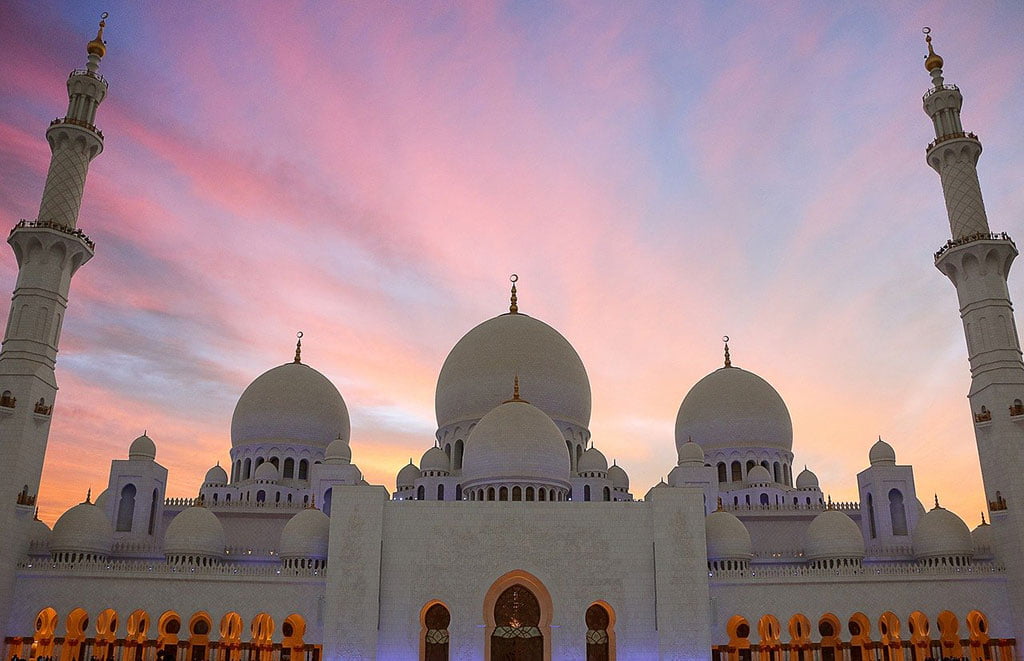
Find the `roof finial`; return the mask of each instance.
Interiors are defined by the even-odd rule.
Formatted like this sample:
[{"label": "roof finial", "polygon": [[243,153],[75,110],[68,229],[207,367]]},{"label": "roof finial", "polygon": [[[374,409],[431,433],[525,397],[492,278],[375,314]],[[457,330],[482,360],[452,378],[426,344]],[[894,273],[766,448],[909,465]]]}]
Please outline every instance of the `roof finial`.
[{"label": "roof finial", "polygon": [[732,367],[731,362],[730,353],[728,344],[730,337],[726,335],[722,339],[725,345],[724,350],[724,357],[725,355],[724,364],[725,367]]},{"label": "roof finial", "polygon": [[516,284],[518,280],[518,275],[514,273],[511,274],[509,279],[512,284],[511,289],[510,305],[509,312],[513,314],[518,313],[517,296],[517,291]]},{"label": "roof finial", "polygon": [[828,495],[827,504],[827,509],[832,511],[833,507],[833,502],[830,494]]},{"label": "roof finial", "polygon": [[935,508],[941,508],[937,494],[936,492],[934,496]]},{"label": "roof finial", "polygon": [[303,332],[299,330],[296,334],[297,340],[296,348],[293,363],[296,364],[301,364],[301,340],[303,336]]},{"label": "roof finial", "polygon": [[315,499],[315,495],[314,493],[311,497],[310,502],[307,508],[308,509],[318,509],[316,508]]},{"label": "roof finial", "polygon": [[[34,520],[39,520],[39,509],[37,506],[35,509],[34,516]],[[983,516],[983,521],[984,519],[984,514]]]},{"label": "roof finial", "polygon": [[87,43],[87,50],[88,54],[97,56],[101,58],[105,55],[106,50],[103,38],[103,30],[105,26],[105,19],[109,16],[108,12],[102,12],[99,24],[99,28],[95,39]]},{"label": "roof finial", "polygon": [[937,54],[935,52],[932,46],[932,39],[930,35],[931,29],[930,27],[925,27],[921,30],[926,36],[926,41],[928,48],[928,54],[925,60],[925,67],[927,71],[931,73],[934,69],[940,69],[943,65],[943,58]]},{"label": "roof finial", "polygon": [[986,520],[985,513],[983,512],[981,512],[981,525],[988,525]]},{"label": "roof finial", "polygon": [[87,497],[85,503],[87,504],[91,504],[91,487],[89,487],[87,491]]},{"label": "roof finial", "polygon": [[723,501],[722,497],[718,497],[717,500],[717,507],[716,511],[723,511],[724,507],[723,506]]}]

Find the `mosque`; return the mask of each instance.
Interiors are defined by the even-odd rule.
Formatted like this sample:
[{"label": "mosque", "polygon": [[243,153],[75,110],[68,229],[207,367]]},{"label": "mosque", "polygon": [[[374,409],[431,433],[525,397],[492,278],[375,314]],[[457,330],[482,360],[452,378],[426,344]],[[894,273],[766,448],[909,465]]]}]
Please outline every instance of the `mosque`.
[{"label": "mosque", "polygon": [[925,508],[916,492],[914,472],[884,440],[866,444],[857,502],[830,502],[811,470],[796,471],[791,418],[781,394],[754,372],[732,364],[727,343],[723,363],[691,387],[680,404],[675,429],[677,458],[666,482],[634,492],[625,467],[607,461],[589,430],[591,396],[586,367],[570,342],[551,326],[520,311],[514,282],[509,310],[470,329],[447,355],[436,388],[437,431],[417,464],[399,467],[395,492],[367,483],[353,460],[347,404],[333,383],[302,358],[301,337],[292,359],[259,375],[240,395],[232,416],[230,458],[208,470],[196,498],[169,500],[156,442],[144,435],[127,444],[125,456],[111,461],[107,489],[64,512],[51,530],[33,515],[56,391],[55,362],[72,276],[94,255],[94,244],[77,224],[88,165],[104,148],[95,117],[109,85],[98,69],[106,50],[102,21],[84,68],[70,72],[68,110],[45,130],[52,157],[37,218],[18,222],[8,235],[19,269],[0,355],[0,461],[11,476],[0,492],[0,608],[4,660],[113,661],[295,661],[395,659],[890,661],[947,657],[1007,661],[1024,655],[1024,509],[1024,366],[1005,278],[1018,249],[1007,235],[990,231],[976,170],[982,143],[960,125],[961,91],[943,80],[943,63],[928,38],[926,68],[932,81],[922,101],[937,134],[925,155],[941,179],[952,237],[935,255],[935,264],[957,290],[972,375],[970,398],[990,519],[973,530],[936,501]]}]

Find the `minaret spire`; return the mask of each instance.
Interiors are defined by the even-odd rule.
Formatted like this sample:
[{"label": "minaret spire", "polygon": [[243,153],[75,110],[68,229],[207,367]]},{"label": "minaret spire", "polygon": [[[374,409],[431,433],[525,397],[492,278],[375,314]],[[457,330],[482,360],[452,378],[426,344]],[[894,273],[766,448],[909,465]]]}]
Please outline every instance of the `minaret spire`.
[{"label": "minaret spire", "polygon": [[517,295],[517,291],[516,284],[518,280],[518,274],[512,273],[509,279],[511,283],[511,291],[509,312],[512,314],[518,314]]},{"label": "minaret spire", "polygon": [[730,352],[728,343],[730,338],[727,335],[722,338],[724,345],[724,367],[728,368],[732,367],[731,360]]},{"label": "minaret spire", "polygon": [[297,364],[301,364],[301,340],[303,336],[303,332],[299,330],[296,334],[297,340],[294,358],[293,363]]}]

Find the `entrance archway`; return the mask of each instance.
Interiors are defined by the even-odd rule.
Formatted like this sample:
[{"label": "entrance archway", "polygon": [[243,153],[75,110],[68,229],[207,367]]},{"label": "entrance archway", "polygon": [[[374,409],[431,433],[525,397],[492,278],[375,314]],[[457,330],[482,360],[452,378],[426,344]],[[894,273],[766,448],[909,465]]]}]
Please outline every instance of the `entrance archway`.
[{"label": "entrance archway", "polygon": [[485,661],[551,661],[551,636],[552,602],[549,592],[535,576],[524,571],[517,570],[506,574],[492,585],[484,599],[484,616],[486,624]]}]

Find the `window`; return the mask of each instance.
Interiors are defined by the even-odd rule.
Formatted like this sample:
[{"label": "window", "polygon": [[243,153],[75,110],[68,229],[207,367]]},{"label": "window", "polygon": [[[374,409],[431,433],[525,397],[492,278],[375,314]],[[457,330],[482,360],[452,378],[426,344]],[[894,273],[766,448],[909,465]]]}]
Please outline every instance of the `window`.
[{"label": "window", "polygon": [[450,622],[450,614],[448,610],[443,604],[435,603],[425,612],[423,625],[425,630],[424,639],[424,661],[447,661],[449,657],[449,637],[448,626]]},{"label": "window", "polygon": [[871,538],[874,539],[877,537],[877,532],[875,514],[872,493],[867,493],[867,499],[869,522],[869,533]]},{"label": "window", "polygon": [[328,488],[324,493],[323,498],[323,502],[322,509],[323,513],[330,517],[331,512],[333,492],[332,488]]},{"label": "window", "polygon": [[906,512],[903,495],[899,490],[895,488],[889,491],[890,511],[890,516],[892,524],[892,532],[894,536],[906,536],[908,533]]},{"label": "window", "polygon": [[453,461],[453,470],[461,470],[463,464],[464,444],[463,440],[459,439],[455,441]]},{"label": "window", "polygon": [[532,592],[523,585],[517,583],[505,590],[497,599],[494,610],[495,628],[490,641],[490,659],[543,659],[543,635],[539,628],[540,620],[540,604]]},{"label": "window", "polygon": [[294,476],[295,463],[293,458],[286,458],[284,462],[283,468],[283,472],[282,477],[286,479],[292,479]]},{"label": "window", "polygon": [[148,534],[153,536],[155,529],[157,512],[159,503],[159,489],[154,489],[153,491],[150,511],[149,513]]},{"label": "window", "polygon": [[437,487],[437,500],[439,501],[443,501],[444,499],[444,485],[442,484],[438,484]]},{"label": "window", "polygon": [[243,475],[243,479],[246,480],[250,479],[251,473],[251,458],[246,458],[244,462]]},{"label": "window", "polygon": [[119,502],[116,523],[116,531],[130,532],[132,528],[135,506],[137,489],[133,484],[127,484],[122,489]]},{"label": "window", "polygon": [[417,500],[424,500],[425,498],[425,489],[423,485],[421,485],[417,487]]},{"label": "window", "polygon": [[719,462],[717,465],[718,479],[719,483],[723,483],[728,481],[727,468],[724,462]]},{"label": "window", "polygon": [[611,493],[610,488],[606,486],[603,490],[604,501],[611,501]]},{"label": "window", "polygon": [[731,464],[731,481],[736,482],[742,481],[742,466],[739,461],[733,461]]},{"label": "window", "polygon": [[585,485],[584,488],[584,501],[589,502],[591,499],[591,494],[590,485]]},{"label": "window", "polygon": [[457,484],[456,486],[455,495],[455,500],[459,501],[463,499],[463,494],[461,484]]},{"label": "window", "polygon": [[309,465],[308,460],[302,459],[299,463],[298,479],[303,480],[308,480],[308,469]]}]

